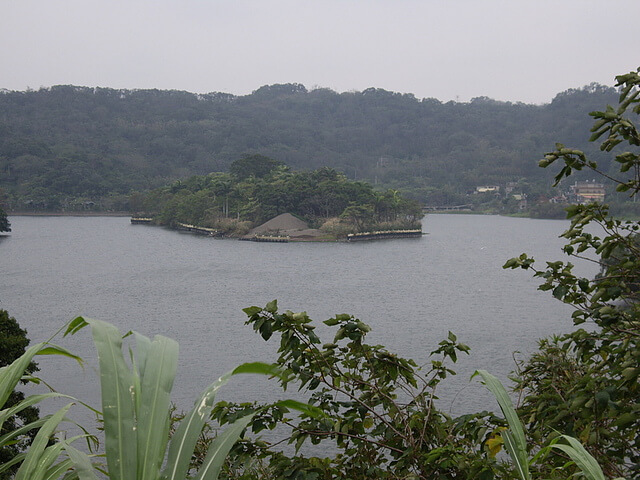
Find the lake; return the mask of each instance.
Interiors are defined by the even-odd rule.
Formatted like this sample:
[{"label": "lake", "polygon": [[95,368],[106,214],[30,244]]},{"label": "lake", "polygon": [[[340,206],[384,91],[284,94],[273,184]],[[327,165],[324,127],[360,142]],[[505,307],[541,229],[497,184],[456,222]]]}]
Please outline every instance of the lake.
[{"label": "lake", "polygon": [[[36,342],[47,338],[78,314],[113,322],[124,332],[131,329],[149,336],[160,334],[175,338],[180,344],[180,367],[174,397],[180,408],[188,408],[199,392],[219,375],[244,361],[274,361],[277,344],[267,344],[246,325],[242,308],[278,299],[281,310],[306,311],[318,323],[338,313],[352,313],[373,328],[367,339],[422,364],[428,361],[428,355],[451,330],[473,350],[453,368],[461,373],[441,391],[441,409],[457,413],[486,408],[487,395],[477,381],[468,382],[471,372],[482,367],[504,378],[514,367],[514,351],[519,358],[534,350],[538,338],[571,330],[570,308],[535,288],[540,282],[523,270],[502,270],[505,260],[526,251],[540,261],[562,259],[560,235],[569,222],[475,215],[430,215],[423,220],[423,238],[351,243],[261,243],[220,240],[143,225],[131,225],[127,217],[57,217],[11,216],[12,234],[0,238],[0,307],[9,311]],[[70,339],[58,341],[88,360],[84,371],[66,359],[39,358],[43,377],[60,390],[99,405],[93,348],[88,330]],[[240,401],[284,397],[267,379],[237,378],[225,391],[225,397]],[[580,265],[582,274],[593,276],[597,271],[587,265]]]}]

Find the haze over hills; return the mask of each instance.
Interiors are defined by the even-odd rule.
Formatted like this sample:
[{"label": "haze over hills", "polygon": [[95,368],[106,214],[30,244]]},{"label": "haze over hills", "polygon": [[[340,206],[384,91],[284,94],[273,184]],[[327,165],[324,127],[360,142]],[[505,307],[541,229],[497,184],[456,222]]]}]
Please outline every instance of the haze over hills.
[{"label": "haze over hills", "polygon": [[434,204],[454,203],[477,184],[499,184],[519,180],[529,188],[545,189],[553,173],[539,169],[536,161],[558,141],[587,151],[593,159],[604,161],[596,145],[588,143],[588,132],[592,122],[587,113],[617,102],[616,90],[596,84],[558,94],[550,104],[540,105],[500,102],[481,96],[467,103],[443,102],[372,88],[359,92],[338,93],[327,89],[308,90],[301,84],[281,84],[262,87],[246,97],[220,93],[201,95],[180,91],[138,90],[61,86],[23,92],[2,90],[0,94],[0,188],[6,205],[12,210],[76,208],[91,202],[112,209],[126,209],[130,191],[149,189],[191,175],[226,170],[233,161],[247,154],[260,154],[282,161],[298,171],[328,166],[342,171],[351,179],[366,180],[384,187],[398,188],[422,202]]}]

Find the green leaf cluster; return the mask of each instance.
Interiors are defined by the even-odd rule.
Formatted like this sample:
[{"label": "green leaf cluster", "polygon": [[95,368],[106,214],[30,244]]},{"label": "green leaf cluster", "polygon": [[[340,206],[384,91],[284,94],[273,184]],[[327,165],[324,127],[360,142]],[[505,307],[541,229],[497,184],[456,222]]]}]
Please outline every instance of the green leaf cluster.
[{"label": "green leaf cluster", "polygon": [[[544,281],[538,288],[573,307],[572,321],[581,327],[567,334],[540,341],[539,350],[522,364],[518,377],[518,388],[524,396],[519,411],[528,428],[529,440],[539,446],[559,435],[567,435],[577,438],[601,465],[606,475],[637,477],[640,473],[640,331],[640,224],[636,221],[624,221],[612,217],[606,205],[571,205],[566,211],[571,225],[561,236],[567,240],[563,250],[567,255],[598,264],[601,272],[593,279],[576,276],[573,263],[566,261],[547,262],[545,267],[539,269],[533,260],[525,254],[506,263],[505,268],[525,268]],[[603,152],[616,152],[617,174],[611,174],[578,150],[566,148],[560,144],[539,163],[545,167],[558,160],[564,163],[556,177],[556,183],[577,170],[588,169],[617,183],[619,191],[629,193],[634,200],[640,192],[640,156],[638,149],[640,138],[635,126],[640,109],[640,78],[639,71],[616,77],[620,89],[619,106],[590,114],[596,120],[592,130],[592,141],[603,139],[600,147]],[[549,468],[563,464],[563,458],[548,459]]]},{"label": "green leaf cluster", "polygon": [[[279,312],[275,300],[263,308],[251,307],[244,310],[248,317],[248,324],[267,341],[275,337],[279,342],[277,365],[285,372],[279,380],[284,390],[293,386],[308,397],[308,403],[322,410],[323,416],[302,415],[297,418],[290,417],[287,410],[279,406],[252,404],[217,404],[213,415],[222,423],[233,421],[239,415],[262,408],[264,413],[256,414],[250,425],[254,433],[274,429],[287,432],[282,440],[294,446],[297,454],[285,458],[277,451],[261,444],[259,451],[271,476],[281,478],[451,478],[458,476],[469,478],[490,478],[502,467],[489,455],[484,443],[501,422],[487,412],[452,418],[435,407],[436,389],[442,380],[455,373],[447,364],[456,361],[458,353],[468,353],[469,349],[451,333],[432,354],[429,362],[422,366],[389,351],[381,345],[369,345],[365,339],[370,327],[360,320],[348,314],[337,315],[323,322],[334,333],[324,340],[316,332],[316,327],[306,313]],[[321,443],[338,452],[328,458],[307,457],[301,453],[305,444],[316,445]]]}]

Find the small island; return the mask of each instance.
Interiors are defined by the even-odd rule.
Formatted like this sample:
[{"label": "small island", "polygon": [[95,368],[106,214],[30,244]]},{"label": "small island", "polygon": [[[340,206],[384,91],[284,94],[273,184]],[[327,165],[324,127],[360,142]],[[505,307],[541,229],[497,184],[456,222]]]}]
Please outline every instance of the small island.
[{"label": "small island", "polygon": [[385,238],[407,238],[421,235],[422,208],[417,202],[404,197],[394,190],[378,191],[368,183],[348,180],[346,176],[334,169],[325,167],[312,171],[294,171],[282,162],[260,155],[251,155],[232,162],[228,173],[215,172],[178,181],[147,193],[135,193],[131,196],[132,224],[154,224],[214,237],[229,237],[247,240],[279,242],[294,241],[325,241]]}]

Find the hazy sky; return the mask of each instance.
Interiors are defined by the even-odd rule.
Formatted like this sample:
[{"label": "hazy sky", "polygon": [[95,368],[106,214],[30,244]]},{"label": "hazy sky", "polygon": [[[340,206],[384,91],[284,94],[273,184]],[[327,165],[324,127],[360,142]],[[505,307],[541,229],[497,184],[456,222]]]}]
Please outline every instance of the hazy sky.
[{"label": "hazy sky", "polygon": [[125,88],[177,89],[201,93],[218,91],[244,95],[268,83],[303,83],[308,88],[327,87],[341,92],[376,87],[425,97],[464,101],[483,95],[501,100],[548,103],[558,92],[596,82],[613,85],[615,75],[634,70],[640,65],[640,36],[637,23],[640,16],[640,0],[174,0],[0,0],[0,88],[16,90],[63,84]]}]

